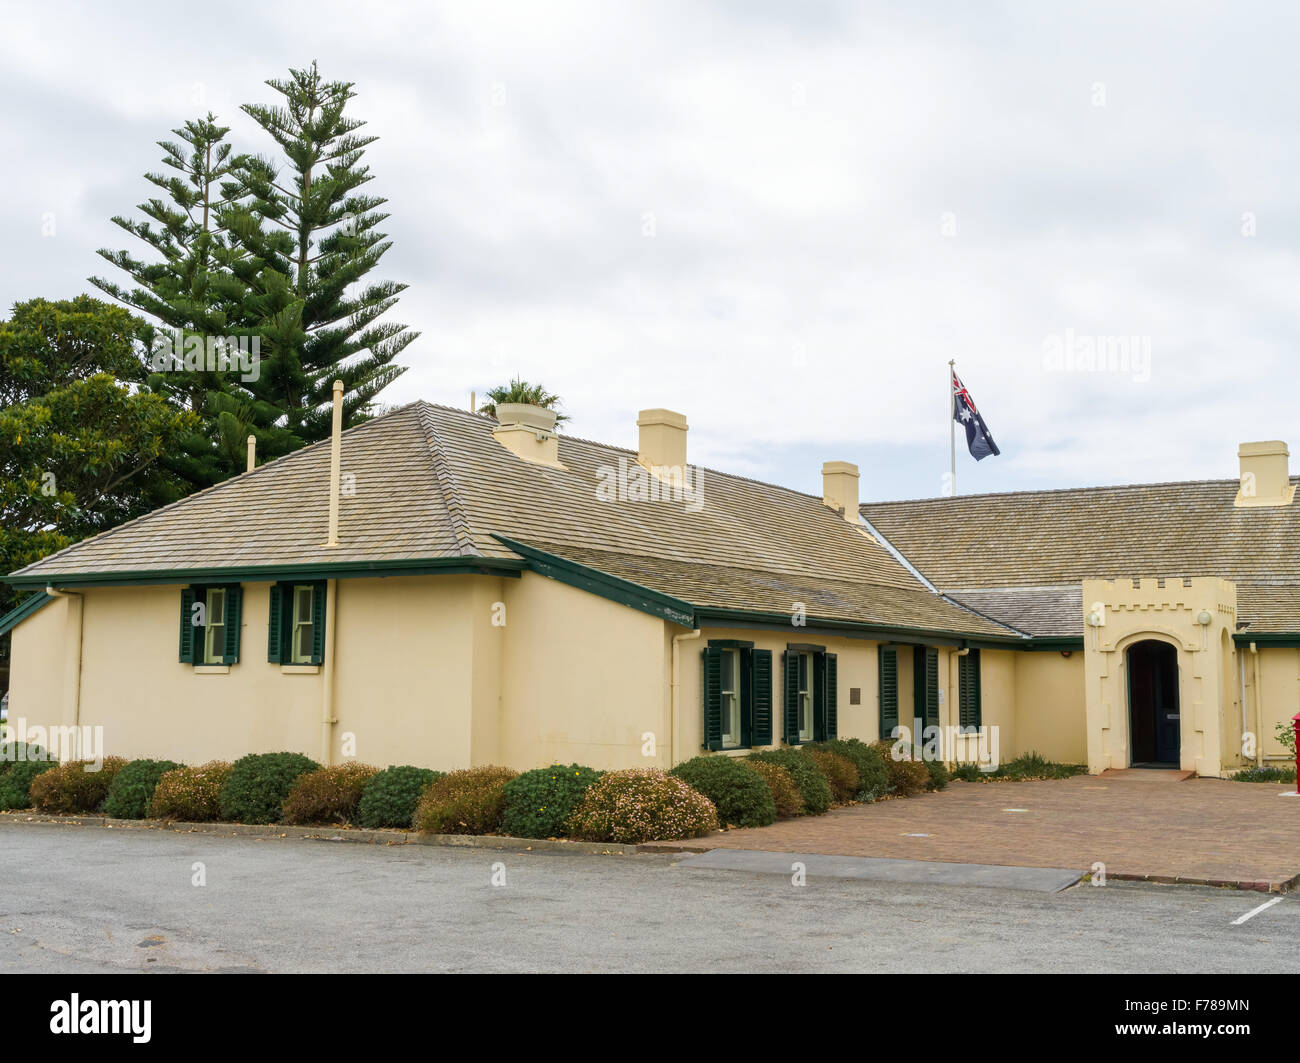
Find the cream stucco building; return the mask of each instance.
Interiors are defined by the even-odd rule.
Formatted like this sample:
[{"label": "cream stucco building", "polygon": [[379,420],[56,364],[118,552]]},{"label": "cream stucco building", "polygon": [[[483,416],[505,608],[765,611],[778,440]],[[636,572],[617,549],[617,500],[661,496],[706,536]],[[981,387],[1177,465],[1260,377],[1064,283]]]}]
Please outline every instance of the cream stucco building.
[{"label": "cream stucco building", "polygon": [[341,434],[333,462],[328,441],[280,459],[10,574],[9,582],[32,593],[0,625],[13,633],[10,720],[15,727],[101,726],[107,753],[198,761],[287,748],[327,762],[410,763],[445,769],[493,762],[521,769],[571,760],[602,768],[673,764],[696,755],[846,736],[873,740],[919,721],[939,734],[930,747],[948,760],[1033,752],[1099,769],[1143,764],[1176,766],[1213,776],[1282,756],[1273,728],[1300,708],[1300,563],[1293,545],[1300,528],[1283,444],[1245,444],[1238,480],[860,504],[857,467],[828,461],[822,498],[688,465],[686,418],[667,410],[642,411],[635,451],[557,435],[545,410],[501,406],[500,420],[417,402]]}]

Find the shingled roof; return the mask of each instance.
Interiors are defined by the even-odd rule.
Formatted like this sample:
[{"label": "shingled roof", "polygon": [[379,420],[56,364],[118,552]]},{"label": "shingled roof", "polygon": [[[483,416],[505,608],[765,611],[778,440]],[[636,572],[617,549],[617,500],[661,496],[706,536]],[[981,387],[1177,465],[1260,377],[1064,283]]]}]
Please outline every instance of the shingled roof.
[{"label": "shingled roof", "polygon": [[804,602],[810,619],[1013,639],[1020,634],[930,592],[863,528],[846,522],[814,496],[707,469],[695,470],[702,504],[603,500],[600,488],[620,462],[634,467],[636,452],[561,435],[558,440],[560,469],[523,461],[493,439],[493,419],[418,401],[342,433],[342,471],[349,489],[340,500],[339,546],[327,549],[329,443],[315,444],[29,565],[9,577],[21,585],[176,578],[285,568],[354,564],[359,568],[442,562],[485,567],[529,563],[504,538],[704,609],[789,615],[796,602]]},{"label": "shingled roof", "polygon": [[1236,479],[979,495],[864,504],[860,513],[930,581],[955,601],[1034,635],[1078,635],[1082,633],[1081,583],[1085,579],[1218,576],[1238,583],[1238,618],[1253,632],[1297,632],[1300,621],[1300,505],[1238,508],[1233,503],[1240,485]]}]

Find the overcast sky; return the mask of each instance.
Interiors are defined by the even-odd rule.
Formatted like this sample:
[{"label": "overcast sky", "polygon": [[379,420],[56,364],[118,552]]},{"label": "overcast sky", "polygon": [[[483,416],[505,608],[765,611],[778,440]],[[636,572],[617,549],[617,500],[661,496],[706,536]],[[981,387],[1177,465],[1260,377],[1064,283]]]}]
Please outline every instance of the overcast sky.
[{"label": "overcast sky", "polygon": [[[950,459],[945,364],[952,357],[1004,453],[975,465],[959,436],[958,492],[1235,476],[1239,441],[1281,437],[1300,449],[1295,376],[1300,233],[1295,6],[1278,4],[844,3],[775,2],[425,3],[73,4],[1,1],[0,137],[4,161],[0,217],[0,306],[91,291],[87,276],[112,273],[96,248],[141,247],[108,220],[145,199],[168,130],[211,109],[244,151],[272,150],[237,105],[272,100],[263,80],[318,59],[324,75],[357,83],[353,110],[380,139],[367,153],[394,243],[378,274],[410,285],[392,316],[423,333],[403,354],[410,370],[383,395],[392,404],[419,398],[457,406],[516,372],[562,395],[574,434],[634,447],[636,410],[661,405],[689,415],[691,461],[817,492],[824,459],[858,462],[864,499],[941,495]],[[1097,345],[1118,357],[1113,372],[1069,367]]]}]

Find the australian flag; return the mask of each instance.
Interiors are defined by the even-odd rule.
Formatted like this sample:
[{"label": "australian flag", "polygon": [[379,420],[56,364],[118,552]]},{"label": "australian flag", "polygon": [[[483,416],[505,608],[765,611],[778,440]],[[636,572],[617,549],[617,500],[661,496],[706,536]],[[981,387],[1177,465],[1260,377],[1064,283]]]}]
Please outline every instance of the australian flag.
[{"label": "australian flag", "polygon": [[953,403],[953,416],[955,421],[964,427],[970,454],[978,461],[990,455],[999,455],[1000,451],[993,439],[982,417],[979,413],[968,391],[953,370],[952,375]]}]

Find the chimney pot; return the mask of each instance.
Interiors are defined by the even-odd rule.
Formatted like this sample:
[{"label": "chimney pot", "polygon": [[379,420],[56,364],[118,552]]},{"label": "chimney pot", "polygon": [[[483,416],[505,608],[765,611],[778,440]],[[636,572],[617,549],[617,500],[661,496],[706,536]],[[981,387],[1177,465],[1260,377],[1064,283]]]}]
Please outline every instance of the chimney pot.
[{"label": "chimney pot", "polygon": [[555,432],[557,412],[530,404],[514,403],[503,403],[496,406],[498,427],[492,431],[494,438],[522,460],[562,468],[558,455],[558,442]]},{"label": "chimney pot", "polygon": [[1243,442],[1239,448],[1240,484],[1234,505],[1240,507],[1280,506],[1290,504],[1295,496],[1295,486],[1291,484],[1289,472],[1289,449],[1284,441]]},{"label": "chimney pot", "polygon": [[638,462],[647,467],[665,467],[685,470],[687,462],[687,443],[688,423],[684,414],[661,408],[640,410],[637,423],[639,429]]},{"label": "chimney pot", "polygon": [[825,504],[831,508],[840,512],[844,519],[856,525],[858,521],[859,511],[859,470],[857,465],[843,461],[831,461],[824,463],[822,471],[824,488],[823,495]]}]

